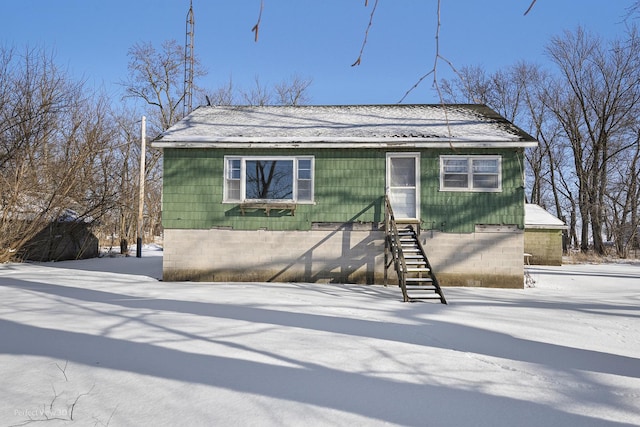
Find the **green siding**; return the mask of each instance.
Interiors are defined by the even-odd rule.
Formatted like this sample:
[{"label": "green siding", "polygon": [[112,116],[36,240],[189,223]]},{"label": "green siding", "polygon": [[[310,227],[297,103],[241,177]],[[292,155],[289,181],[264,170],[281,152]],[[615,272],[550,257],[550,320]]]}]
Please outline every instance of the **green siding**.
[{"label": "green siding", "polygon": [[[476,224],[515,224],[522,228],[524,227],[524,192],[522,154],[521,150],[512,149],[508,150],[457,150],[430,150],[421,154],[421,219],[423,223],[423,229],[435,229],[447,232],[473,232]],[[502,192],[495,193],[487,192],[467,192],[439,191],[439,156],[452,154],[466,155],[497,154],[502,155]]]},{"label": "green siding", "polygon": [[[263,211],[247,211],[243,217],[237,204],[222,204],[224,155],[273,155],[275,151],[257,150],[164,149],[163,224],[165,228],[204,229],[215,227],[231,227],[236,229],[309,230],[313,222],[382,222],[385,181],[386,153],[393,150],[354,149],[336,150],[276,150],[276,155],[315,155],[315,205],[298,204],[294,215],[272,211],[268,218]],[[421,150],[421,217],[424,229],[440,229],[447,232],[472,232],[476,224],[515,224],[524,227],[524,194],[522,172],[522,150],[511,149],[506,151],[494,150]],[[502,166],[503,192],[497,193],[439,192],[439,157],[443,154],[502,154]]]}]

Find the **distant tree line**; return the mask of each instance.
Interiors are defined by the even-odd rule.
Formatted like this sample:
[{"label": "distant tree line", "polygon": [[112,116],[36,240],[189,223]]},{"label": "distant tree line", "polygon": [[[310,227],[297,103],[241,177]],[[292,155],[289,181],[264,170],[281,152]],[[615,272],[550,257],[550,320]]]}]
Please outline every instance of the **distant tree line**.
[{"label": "distant tree line", "polygon": [[572,244],[584,251],[591,250],[604,255],[607,242],[613,244],[618,256],[626,257],[630,248],[638,248],[640,219],[640,38],[633,28],[622,38],[607,42],[579,27],[551,39],[545,50],[555,68],[547,70],[538,65],[522,62],[490,74],[481,67],[473,66],[461,68],[457,78],[442,81],[440,86],[445,102],[476,102],[488,104],[508,119],[529,131],[540,143],[538,147],[527,151],[527,199],[550,210],[569,225],[569,237]]}]

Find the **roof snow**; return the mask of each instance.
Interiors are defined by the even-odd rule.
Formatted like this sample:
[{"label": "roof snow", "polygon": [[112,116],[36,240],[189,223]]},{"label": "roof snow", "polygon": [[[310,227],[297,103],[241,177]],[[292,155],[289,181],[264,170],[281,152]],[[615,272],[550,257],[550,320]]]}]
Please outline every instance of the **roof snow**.
[{"label": "roof snow", "polygon": [[568,229],[565,223],[553,215],[537,204],[525,204],[525,229]]},{"label": "roof snow", "polygon": [[326,106],[201,106],[154,140],[155,147],[185,147],[238,148],[263,147],[282,148],[296,146],[320,148],[342,147],[347,148],[352,144],[358,147],[401,146],[427,146],[432,147],[453,145],[475,147],[489,146],[510,147],[536,146],[536,140],[525,132],[486,106],[482,105],[360,105]]}]

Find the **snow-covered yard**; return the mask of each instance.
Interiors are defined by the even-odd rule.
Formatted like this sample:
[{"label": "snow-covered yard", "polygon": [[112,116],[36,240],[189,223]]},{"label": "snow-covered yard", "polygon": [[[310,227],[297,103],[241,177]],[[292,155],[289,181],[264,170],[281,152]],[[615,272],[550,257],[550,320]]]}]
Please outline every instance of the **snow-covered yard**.
[{"label": "snow-covered yard", "polygon": [[541,426],[595,426],[640,425],[640,264],[616,264],[529,268],[536,287],[521,290],[445,288],[449,306],[434,302],[403,304],[398,287],[260,283],[221,284],[160,282],[162,252],[145,251],[143,258],[108,258],[60,263],[0,265],[0,425],[19,425],[52,417],[45,425],[175,426],[180,425],[291,425]]}]

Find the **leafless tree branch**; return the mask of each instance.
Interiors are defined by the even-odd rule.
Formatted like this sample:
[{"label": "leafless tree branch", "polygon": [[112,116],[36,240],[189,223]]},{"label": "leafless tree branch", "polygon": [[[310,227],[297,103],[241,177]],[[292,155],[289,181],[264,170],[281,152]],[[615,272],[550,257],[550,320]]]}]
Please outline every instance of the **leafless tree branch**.
[{"label": "leafless tree branch", "polygon": [[[363,54],[368,38],[369,32],[372,26],[373,20],[374,15],[378,4],[378,0],[375,0],[370,16],[369,22],[367,27],[365,31],[365,34],[364,38],[359,55],[357,59],[351,66],[356,66],[360,65]],[[365,6],[366,8],[369,2],[365,0]]]},{"label": "leafless tree branch", "polygon": [[530,5],[527,10],[526,10],[524,14],[525,16],[531,11],[535,4],[537,0],[532,0],[531,4]]},{"label": "leafless tree branch", "polygon": [[435,51],[433,68],[428,72],[419,78],[417,82],[409,89],[405,93],[398,103],[402,103],[410,93],[414,91],[422,82],[427,77],[431,75],[433,76],[433,85],[438,94],[438,98],[442,101],[443,98],[438,81],[438,76],[437,72],[438,68],[438,61],[444,61],[452,69],[455,74],[459,76],[458,72],[451,61],[444,57],[440,52],[440,46],[439,42],[440,40],[441,18],[441,0],[438,0],[437,5],[437,11],[436,16],[437,20],[435,36]]},{"label": "leafless tree branch", "polygon": [[261,25],[261,20],[263,9],[264,0],[261,0],[259,14],[258,19],[251,31],[254,32],[254,42],[258,42],[260,23]]}]

